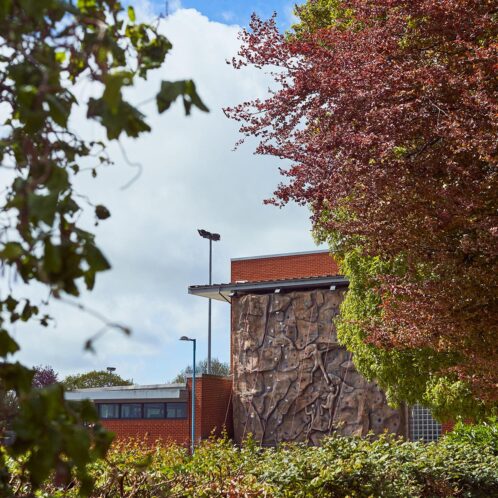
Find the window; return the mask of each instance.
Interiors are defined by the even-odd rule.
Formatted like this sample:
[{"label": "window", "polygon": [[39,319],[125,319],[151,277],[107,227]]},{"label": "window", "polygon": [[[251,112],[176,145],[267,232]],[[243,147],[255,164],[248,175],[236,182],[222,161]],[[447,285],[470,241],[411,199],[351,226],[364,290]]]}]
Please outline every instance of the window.
[{"label": "window", "polygon": [[430,410],[416,403],[411,409],[410,426],[410,436],[413,441],[422,441],[426,442],[435,441],[441,436],[441,425],[432,416]]},{"label": "window", "polygon": [[116,404],[99,404],[98,406],[98,410],[100,418],[105,419],[110,419],[119,418],[119,404],[115,403]]},{"label": "window", "polygon": [[168,403],[159,402],[155,403],[97,403],[98,412],[101,419],[183,419],[187,418],[187,403],[183,402],[174,402]]},{"label": "window", "polygon": [[149,419],[161,419],[165,417],[165,407],[164,403],[145,403],[144,406],[144,418]]},{"label": "window", "polygon": [[142,405],[139,403],[129,403],[125,404],[121,404],[121,418],[126,419],[133,419],[142,418]]},{"label": "window", "polygon": [[166,418],[171,419],[187,418],[187,404],[185,403],[167,403],[167,411]]}]

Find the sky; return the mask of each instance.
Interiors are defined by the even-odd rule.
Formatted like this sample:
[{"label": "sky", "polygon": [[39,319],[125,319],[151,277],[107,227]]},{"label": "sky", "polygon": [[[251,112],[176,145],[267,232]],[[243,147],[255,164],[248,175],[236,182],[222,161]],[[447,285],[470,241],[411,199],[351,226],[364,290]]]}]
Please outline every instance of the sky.
[{"label": "sky", "polygon": [[193,8],[207,16],[210,20],[226,24],[237,24],[241,26],[246,26],[252,13],[256,13],[263,18],[268,18],[276,11],[278,21],[281,26],[287,28],[293,19],[293,9],[295,4],[303,3],[303,1],[275,0],[184,0],[180,2],[176,0],[153,0],[153,10],[158,13],[165,13],[167,4],[169,12],[174,12],[178,7],[187,8]]},{"label": "sky", "polygon": [[[91,315],[65,303],[53,302],[50,308],[56,322],[47,329],[24,324],[15,324],[14,333],[22,348],[18,358],[27,365],[51,365],[62,377],[95,369],[116,368],[116,373],[139,384],[156,384],[171,381],[179,371],[191,362],[191,345],[177,340],[184,334],[198,339],[198,359],[205,358],[207,353],[207,299],[188,295],[188,285],[208,283],[208,242],[198,236],[197,229],[201,228],[220,233],[222,239],[213,246],[213,280],[217,283],[230,281],[230,258],[257,255],[316,250],[310,231],[309,213],[306,208],[291,205],[282,209],[263,205],[263,200],[271,195],[280,180],[277,168],[285,165],[274,158],[253,155],[255,141],[249,141],[234,152],[234,145],[239,137],[237,124],[224,116],[221,108],[266,94],[271,83],[264,72],[250,68],[236,71],[225,61],[237,53],[240,26],[247,22],[252,7],[264,12],[274,8],[283,20],[288,14],[288,2],[185,1],[170,8],[170,15],[160,23],[160,29],[172,42],[174,47],[164,66],[128,92],[131,102],[146,102],[155,95],[162,79],[194,78],[201,97],[211,110],[208,114],[194,110],[192,116],[185,118],[180,104],[158,116],[152,101],[139,107],[148,116],[153,132],[136,140],[124,139],[122,143],[128,162],[116,144],[109,144],[109,153],[116,164],[100,171],[96,180],[80,174],[77,181],[80,192],[110,209],[113,216],[96,227],[87,219],[88,228],[95,231],[98,243],[112,264],[113,269],[99,276],[94,291],[83,295],[80,300],[87,308],[132,328],[131,338],[111,329],[97,342],[95,355],[84,351],[82,346],[88,338],[101,328],[101,323]],[[229,362],[229,304],[213,301],[213,357]],[[77,112],[70,123],[85,138],[103,139],[102,128]],[[145,20],[157,14],[157,6],[143,0],[138,3],[137,14]],[[76,89],[79,98],[87,100],[92,91],[86,85]],[[129,162],[141,164],[141,174],[128,188],[122,189],[138,171]],[[41,289],[29,289],[33,296],[40,296]]]}]

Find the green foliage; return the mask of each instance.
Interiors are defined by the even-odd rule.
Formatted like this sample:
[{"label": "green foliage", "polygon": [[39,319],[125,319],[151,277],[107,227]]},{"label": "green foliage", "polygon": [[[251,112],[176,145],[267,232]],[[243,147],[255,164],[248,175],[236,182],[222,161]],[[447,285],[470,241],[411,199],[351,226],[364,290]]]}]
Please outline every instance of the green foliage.
[{"label": "green foliage", "polygon": [[311,33],[334,26],[339,27],[344,29],[353,27],[355,23],[353,10],[344,6],[343,0],[310,0],[302,5],[295,7],[295,13],[300,21],[292,26],[293,31],[298,37],[306,33]]},{"label": "green foliage", "polygon": [[65,389],[69,391],[77,389],[92,388],[133,385],[133,381],[130,379],[124,379],[117,374],[106,371],[98,371],[94,370],[89,372],[67,376],[62,382]]},{"label": "green foliage", "polygon": [[[212,358],[211,363],[211,374],[215,375],[224,376],[228,376],[230,373],[230,367],[228,363],[222,362],[216,358]],[[182,383],[186,382],[187,375],[191,375],[193,371],[190,365],[184,369],[173,379],[172,383]],[[207,372],[207,359],[197,362],[196,369],[196,374],[202,374]]]},{"label": "green foliage", "polygon": [[[192,497],[243,496],[302,497],[386,497],[390,498],[463,497],[490,497],[498,494],[498,456],[483,440],[478,444],[461,437],[446,437],[435,443],[426,444],[409,442],[386,435],[376,439],[364,439],[353,437],[327,437],[321,447],[311,447],[296,444],[263,449],[250,438],[241,446],[236,446],[226,438],[203,441],[192,458],[186,448],[176,445],[163,446],[146,441],[131,440],[114,445],[105,459],[91,464],[90,474],[95,479],[96,485],[93,496],[110,496],[156,498],[174,496]],[[58,491],[68,498],[77,496],[77,487]],[[44,491],[54,497],[57,491],[52,484],[47,483]]]},{"label": "green foliage", "polygon": [[[74,187],[75,176],[87,171],[95,178],[99,167],[111,164],[103,143],[86,140],[75,133],[74,123],[69,127],[72,111],[77,107],[86,111],[86,118],[100,122],[110,140],[126,136],[135,138],[150,130],[146,117],[135,104],[127,101],[123,91],[162,65],[172,45],[154,26],[137,21],[133,7],[125,9],[117,0],[0,0],[0,98],[2,102],[2,133],[0,141],[0,166],[10,184],[4,185],[0,208],[0,266],[8,281],[0,301],[0,385],[4,393],[14,396],[20,411],[15,421],[15,443],[7,449],[11,459],[16,458],[33,490],[54,470],[61,481],[73,469],[82,484],[81,492],[88,495],[91,486],[86,465],[97,456],[104,454],[111,437],[96,424],[96,414],[90,406],[71,407],[64,399],[61,385],[33,390],[31,384],[33,371],[11,360],[11,355],[20,350],[10,331],[13,322],[34,320],[42,326],[48,326],[51,317],[23,296],[24,285],[44,285],[51,300],[79,296],[81,288],[93,289],[97,274],[109,269],[111,265],[97,245],[93,234],[82,228],[81,222],[84,203],[89,205],[97,224],[111,215],[107,208],[79,194]],[[182,97],[187,115],[193,106],[206,111],[193,82],[187,80],[173,83],[162,82],[157,95],[157,109],[160,114],[178,97]],[[7,471],[0,472],[0,496],[9,496],[15,493]],[[92,96],[87,103],[72,91],[75,84],[92,85]],[[104,330],[111,326],[129,334],[129,329],[104,319]],[[100,336],[101,332],[87,342],[86,349],[93,350],[93,339]]]},{"label": "green foliage", "polygon": [[[411,404],[419,402],[430,409],[437,418],[444,420],[459,416],[480,419],[488,414],[485,408],[474,398],[466,385],[450,374],[442,374],[453,362],[452,356],[426,348],[387,349],[378,347],[368,341],[368,327],[375,327],[376,321],[382,319],[381,297],[375,289],[379,289],[379,278],[388,275],[396,275],[403,271],[404,263],[400,260],[389,263],[378,257],[363,256],[359,248],[347,248],[339,257],[342,272],[349,280],[349,287],[341,307],[341,313],[336,322],[338,338],[354,355],[357,369],[370,380],[376,380],[386,392],[389,401],[395,405],[404,402]],[[338,243],[331,243],[337,248]]]},{"label": "green foliage", "polygon": [[498,457],[498,420],[496,417],[492,417],[479,424],[466,424],[460,421],[455,426],[451,432],[447,434],[446,439],[455,443],[467,444],[482,448],[484,452],[490,450],[494,455]]},{"label": "green foliage", "polygon": [[[15,439],[9,450],[14,457],[23,458],[23,467],[27,472],[30,485],[36,489],[46,480],[54,467],[61,482],[69,483],[72,467],[76,467],[76,476],[80,480],[82,494],[88,494],[92,488],[93,482],[85,466],[96,458],[104,456],[112,440],[112,435],[104,430],[98,422],[98,416],[92,403],[88,401],[72,404],[64,403],[62,386],[54,385],[48,388],[41,389],[32,395],[21,400],[21,409],[13,424]],[[92,424],[89,430],[82,423]]]}]

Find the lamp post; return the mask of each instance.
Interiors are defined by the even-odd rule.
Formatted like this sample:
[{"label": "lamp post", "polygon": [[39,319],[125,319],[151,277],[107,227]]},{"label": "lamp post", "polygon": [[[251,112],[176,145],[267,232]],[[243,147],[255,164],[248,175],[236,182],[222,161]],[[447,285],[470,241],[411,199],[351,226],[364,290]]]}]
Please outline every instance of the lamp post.
[{"label": "lamp post", "polygon": [[[216,233],[212,233],[206,230],[198,229],[198,232],[200,236],[209,240],[209,285],[213,284],[212,283],[212,241],[220,241],[220,235]],[[211,299],[208,299],[208,344],[207,367],[207,373],[210,374],[211,372]]]},{"label": "lamp post", "polygon": [[195,449],[195,412],[196,384],[195,386],[196,378],[196,340],[183,335],[180,339],[182,341],[191,341],[193,344],[193,366],[192,383],[191,406],[191,452],[193,456]]}]

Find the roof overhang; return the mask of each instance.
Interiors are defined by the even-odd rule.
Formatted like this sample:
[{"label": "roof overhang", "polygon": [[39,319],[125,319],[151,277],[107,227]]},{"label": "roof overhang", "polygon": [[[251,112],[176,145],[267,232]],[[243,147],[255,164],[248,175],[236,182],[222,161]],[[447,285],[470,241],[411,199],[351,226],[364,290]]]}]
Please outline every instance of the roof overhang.
[{"label": "roof overhang", "polygon": [[240,282],[224,284],[202,285],[189,286],[188,293],[194,295],[226,302],[231,303],[231,297],[236,295],[253,294],[263,294],[275,292],[288,292],[301,290],[318,289],[334,289],[340,287],[347,287],[349,282],[345,277],[337,275],[338,276],[329,276],[267,281],[249,282]]},{"label": "roof overhang", "polygon": [[163,385],[149,385],[139,386],[139,385],[96,388],[78,389],[66,392],[64,397],[68,400],[80,401],[85,399],[94,400],[105,400],[109,401],[126,400],[134,400],[138,401],[151,400],[176,399],[180,399],[182,393],[187,387],[183,384],[165,384]]}]

